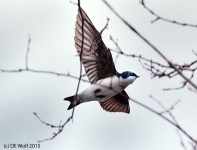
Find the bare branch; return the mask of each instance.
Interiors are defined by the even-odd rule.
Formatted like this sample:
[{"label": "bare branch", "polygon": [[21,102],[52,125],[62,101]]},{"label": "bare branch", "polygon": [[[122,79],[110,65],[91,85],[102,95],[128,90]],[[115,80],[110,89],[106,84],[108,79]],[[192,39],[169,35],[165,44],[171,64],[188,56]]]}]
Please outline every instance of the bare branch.
[{"label": "bare branch", "polygon": [[176,101],[172,106],[168,109],[158,100],[151,95],[150,94],[150,98],[151,98],[159,104],[165,111],[161,112],[161,114],[168,113],[172,111],[175,107],[177,104],[181,102],[181,100]]},{"label": "bare branch", "polygon": [[144,1],[146,0],[141,0],[141,3],[143,7],[147,10],[153,15],[156,17],[152,22],[151,20],[151,23],[155,23],[156,21],[161,20],[171,23],[183,26],[196,27],[197,27],[197,25],[190,24],[186,23],[181,23],[174,20],[170,20],[162,17],[158,15],[154,12],[153,13],[153,9],[152,11],[149,7],[147,7]]},{"label": "bare branch", "polygon": [[[141,55],[127,54],[123,52],[123,51],[118,44],[118,42],[114,40],[112,36],[110,36],[110,40],[116,45],[117,50],[109,49],[114,52],[115,52],[124,56],[136,58],[139,58],[139,62],[141,63],[142,67],[148,71],[150,71],[152,76],[151,78],[160,77],[158,78],[166,77],[171,78],[176,76],[179,75],[175,69],[168,65],[165,65],[158,62],[153,61],[152,59],[148,59],[141,56]],[[194,73],[197,69],[197,66],[193,68],[190,68],[194,66],[193,65],[197,64],[197,60],[195,60],[189,64],[185,64],[181,65],[177,64],[173,64],[181,71],[190,71],[191,73],[190,81],[193,78],[194,74]],[[175,88],[164,88],[163,90],[167,91],[168,90],[178,90],[183,88],[187,85],[187,81],[183,81],[182,84],[182,86]],[[163,72],[160,68],[164,69]],[[143,64],[142,60],[145,61]],[[116,57],[115,62],[117,58],[118,57]]]},{"label": "bare branch", "polygon": [[[76,79],[78,79],[78,77],[70,74],[69,72],[65,74],[66,73],[61,73],[50,71],[39,70],[29,69],[24,69],[10,70],[0,69],[0,72],[5,73],[17,73],[26,72],[41,73],[55,75],[59,76],[63,76],[66,77],[64,76],[70,77]],[[90,83],[89,82],[89,81],[84,79],[81,79],[81,81],[86,82]]]},{"label": "bare branch", "polygon": [[[171,90],[178,90],[183,88],[187,85],[187,81],[183,81],[182,84],[182,86],[181,87],[173,88],[167,88],[163,89],[164,91]],[[190,81],[192,79],[194,75],[194,71],[193,70],[190,78]],[[195,68],[195,70],[196,70],[196,69]]]},{"label": "bare branch", "polygon": [[150,98],[151,98],[161,106],[164,110],[165,111],[160,112],[161,115],[165,113],[168,113],[173,120],[174,122],[174,124],[178,125],[178,123],[176,119],[172,113],[171,112],[180,101],[180,100],[177,101],[168,109],[158,100],[151,95],[150,94]]},{"label": "bare branch", "polygon": [[58,131],[53,133],[53,136],[50,138],[49,138],[42,140],[38,141],[38,143],[50,140],[54,139],[55,137],[63,131],[64,127],[73,117],[73,112],[72,115],[68,118],[67,119],[64,123],[64,124],[61,125],[61,121],[62,122],[60,119],[60,124],[56,126],[56,125],[51,124],[47,123],[40,119],[36,113],[34,112],[33,114],[44,124],[51,127],[52,128],[58,128]]},{"label": "bare branch", "polygon": [[[84,20],[81,9],[80,4],[80,0],[78,0],[78,5],[77,3],[79,10],[80,14],[82,18],[82,43],[80,55],[80,73],[78,78],[75,79],[78,79],[78,84],[76,90],[75,99],[77,99],[78,90],[79,90],[80,83],[82,79],[81,79],[83,75],[82,74],[82,60],[81,62],[83,50],[84,38],[84,27],[83,29],[84,24]],[[37,142],[42,142],[54,139],[55,137],[63,131],[64,127],[72,118],[73,121],[75,107],[73,107],[71,116],[67,119],[67,122],[66,120],[62,126],[60,121],[60,125],[59,126],[55,126],[51,124],[46,123],[39,118],[35,112],[34,115],[44,124],[48,126],[52,126],[50,127],[55,128],[53,127],[58,128],[58,131],[52,134],[54,135],[50,138],[48,138],[44,140],[42,140]],[[67,74],[66,76],[68,76]]]},{"label": "bare branch", "polygon": [[171,68],[175,70],[178,74],[192,86],[196,89],[197,89],[197,85],[193,82],[180,71],[179,68],[177,68],[175,64],[171,61],[156,47],[143,36],[130,24],[119,15],[106,0],[103,0],[103,1],[108,7],[110,9],[114,12],[113,13],[117,15],[119,19],[120,19],[135,33],[153,49],[168,63]]},{"label": "bare branch", "polygon": [[181,127],[177,124],[172,121],[166,117],[164,116],[160,113],[145,105],[132,98],[130,98],[131,101],[141,106],[154,113],[155,114],[156,114],[165,120],[169,123],[173,125],[174,126],[185,135],[192,141],[197,144],[197,141],[190,135]]},{"label": "bare branch", "polygon": [[179,137],[180,141],[181,144],[184,150],[188,150],[187,149],[182,138],[180,133],[179,133],[177,129],[176,131]]}]

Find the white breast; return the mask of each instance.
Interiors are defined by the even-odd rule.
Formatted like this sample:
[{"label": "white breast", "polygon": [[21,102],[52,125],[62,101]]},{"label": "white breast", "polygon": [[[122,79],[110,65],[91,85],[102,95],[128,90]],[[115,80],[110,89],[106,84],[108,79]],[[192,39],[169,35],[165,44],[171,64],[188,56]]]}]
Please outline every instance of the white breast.
[{"label": "white breast", "polygon": [[124,90],[129,83],[125,82],[124,83],[122,78],[115,75],[114,76],[103,79],[102,79],[98,81],[94,84],[93,84],[84,91],[79,94],[79,100],[80,98],[83,102],[92,101],[94,100],[97,101],[110,98]]}]

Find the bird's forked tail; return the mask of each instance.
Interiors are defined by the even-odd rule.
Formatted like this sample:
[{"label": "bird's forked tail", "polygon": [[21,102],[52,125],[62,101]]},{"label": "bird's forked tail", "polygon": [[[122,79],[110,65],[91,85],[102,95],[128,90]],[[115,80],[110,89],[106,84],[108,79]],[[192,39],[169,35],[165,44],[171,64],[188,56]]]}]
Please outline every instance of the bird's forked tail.
[{"label": "bird's forked tail", "polygon": [[70,104],[67,110],[69,110],[76,106],[80,104],[80,102],[76,101],[75,100],[75,96],[76,95],[64,98],[64,100],[71,102],[70,103]]}]

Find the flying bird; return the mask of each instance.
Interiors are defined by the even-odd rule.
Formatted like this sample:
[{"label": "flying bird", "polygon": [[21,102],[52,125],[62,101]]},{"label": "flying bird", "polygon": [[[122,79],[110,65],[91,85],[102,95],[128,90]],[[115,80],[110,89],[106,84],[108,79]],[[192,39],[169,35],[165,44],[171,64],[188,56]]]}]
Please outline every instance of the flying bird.
[{"label": "flying bird", "polygon": [[[130,113],[129,101],[129,97],[124,89],[129,85],[133,83],[139,76],[134,73],[130,71],[126,71],[122,73],[117,72],[113,60],[111,53],[109,48],[107,48],[102,40],[101,33],[97,31],[92,22],[82,8],[78,8],[78,13],[76,17],[75,30],[75,35],[74,39],[75,41],[75,45],[78,55],[80,56],[88,78],[91,84],[88,88],[81,92],[76,95],[71,96],[63,99],[70,102],[68,110],[82,103],[92,101],[98,101],[103,109],[110,112],[119,112]],[[82,37],[82,32],[84,33]],[[83,26],[83,32],[82,30]]]}]

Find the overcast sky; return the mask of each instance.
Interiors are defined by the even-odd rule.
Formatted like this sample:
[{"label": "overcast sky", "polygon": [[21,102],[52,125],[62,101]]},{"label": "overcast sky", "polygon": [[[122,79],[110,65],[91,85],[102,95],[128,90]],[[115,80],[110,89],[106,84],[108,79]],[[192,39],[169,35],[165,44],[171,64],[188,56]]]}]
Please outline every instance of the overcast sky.
[{"label": "overcast sky", "polygon": [[[67,0],[0,0],[0,69],[17,69],[25,67],[25,58],[28,41],[28,36],[30,33],[31,39],[28,63],[30,69],[53,71],[55,72],[66,73],[70,72],[73,76],[78,76],[80,71],[79,60],[74,45],[74,33],[77,10],[77,6],[72,4]],[[40,149],[47,150],[61,149],[72,150],[141,150],[176,150],[183,149],[180,143],[180,139],[174,127],[160,117],[130,101],[130,114],[105,112],[97,102],[89,102],[76,107],[74,117],[74,123],[70,122],[66,125],[62,133],[51,141],[43,142]],[[38,140],[41,140],[52,137],[52,133],[58,131],[41,123],[33,114],[35,111],[44,121],[58,126],[60,120],[64,121],[70,116],[72,111],[67,110],[69,103],[62,99],[72,95],[76,92],[77,80],[69,77],[59,77],[54,75],[25,72],[21,73],[0,73],[0,149],[3,149],[4,144],[36,144]],[[174,108],[173,113],[181,126],[191,135],[197,139],[197,120],[196,116],[197,112],[197,95],[189,90],[187,85],[184,89],[173,91],[163,91],[162,88],[177,87],[181,86],[182,77],[178,77],[171,79],[166,78],[160,79],[156,78],[152,80],[150,73],[143,69],[138,59],[123,56],[119,56],[116,62],[116,67],[119,72],[127,70],[134,72],[141,77],[136,80],[134,84],[130,85],[126,90],[129,96],[158,111],[161,112],[162,108],[148,96],[152,95],[163,103],[167,108],[173,105],[179,99],[182,101]],[[155,19],[139,2],[139,0],[125,1],[114,0],[109,2],[116,10],[144,36],[157,47],[171,60],[176,63],[188,63],[196,59],[191,50],[197,51],[197,28],[179,26],[162,21],[158,21],[153,24],[149,23]],[[99,31],[106,25],[106,18],[110,18],[108,29],[103,32],[102,37],[107,47],[115,48],[115,45],[108,39],[111,34],[114,39],[118,39],[119,45],[125,53],[139,55],[165,64],[161,57],[118,19],[108,8],[102,1],[97,0],[91,1],[85,0],[81,0],[81,5]],[[150,8],[160,15],[169,19],[176,20],[185,23],[197,24],[197,1],[193,0],[188,1],[176,0],[172,1],[168,0],[162,1],[147,0],[146,3]],[[89,86],[89,83],[81,82],[79,91],[81,91]],[[187,138],[181,133],[188,149],[191,149]],[[114,59],[117,53],[112,53]],[[197,76],[192,80],[197,82]]]}]

